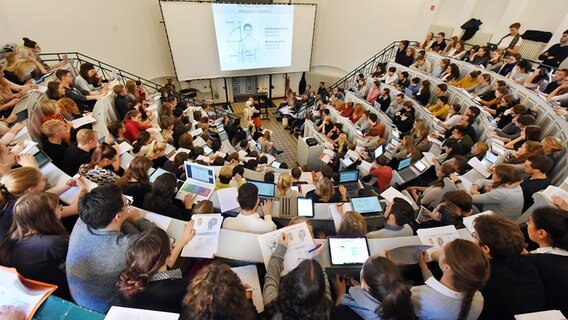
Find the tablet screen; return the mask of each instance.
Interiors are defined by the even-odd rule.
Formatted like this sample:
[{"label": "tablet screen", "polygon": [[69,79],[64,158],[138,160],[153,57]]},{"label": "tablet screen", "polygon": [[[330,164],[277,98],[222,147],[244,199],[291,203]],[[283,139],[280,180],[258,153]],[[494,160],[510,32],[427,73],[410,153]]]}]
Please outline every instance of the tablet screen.
[{"label": "tablet screen", "polygon": [[397,139],[393,138],[392,138],[390,142],[390,144],[392,144],[394,146],[398,146],[399,142]]},{"label": "tablet screen", "polygon": [[298,216],[309,217],[311,218],[314,217],[314,211],[313,200],[310,198],[304,198],[298,197],[300,198],[297,198],[298,203],[297,208]]},{"label": "tablet screen", "polygon": [[414,166],[421,172],[422,172],[428,167],[421,161],[417,161],[419,162],[416,162]]},{"label": "tablet screen", "polygon": [[382,208],[377,196],[372,196],[368,197],[355,197],[351,198],[351,203],[353,210],[361,214],[377,213],[382,212]]},{"label": "tablet screen", "polygon": [[486,152],[485,159],[489,162],[491,163],[495,163],[497,161],[498,157],[499,156],[491,152]]},{"label": "tablet screen", "polygon": [[344,265],[363,264],[369,257],[369,252],[366,237],[343,238],[339,237],[328,237],[330,251],[331,265]]},{"label": "tablet screen", "polygon": [[374,157],[375,159],[381,155],[383,154],[383,146],[379,146],[376,150],[375,148],[375,153]]},{"label": "tablet screen", "polygon": [[209,147],[206,145],[202,148],[204,149],[204,154],[207,155],[213,152],[213,150]]},{"label": "tablet screen", "polygon": [[261,197],[274,197],[275,195],[275,185],[271,183],[249,180],[248,182],[253,184],[257,186],[258,190],[258,196]]},{"label": "tablet screen", "polygon": [[271,164],[272,167],[275,168],[280,168],[281,164],[281,163],[277,161],[273,161]]},{"label": "tablet screen", "polygon": [[392,132],[391,133],[394,138],[399,139],[400,137],[400,135],[398,131],[396,130],[392,130]]}]

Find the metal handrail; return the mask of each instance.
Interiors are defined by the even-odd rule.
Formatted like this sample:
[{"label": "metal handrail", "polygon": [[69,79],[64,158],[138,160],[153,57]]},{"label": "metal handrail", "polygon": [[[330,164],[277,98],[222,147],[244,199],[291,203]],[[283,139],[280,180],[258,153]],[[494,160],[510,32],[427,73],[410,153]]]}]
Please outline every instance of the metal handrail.
[{"label": "metal handrail", "polygon": [[[164,86],[149,80],[141,77],[117,67],[101,61],[97,59],[78,52],[61,52],[59,53],[41,53],[40,56],[44,62],[60,62],[66,55],[70,62],[72,61],[76,61],[80,64],[88,62],[94,65],[100,71],[100,75],[105,79],[109,79],[115,74],[124,85],[126,80],[140,81],[144,87],[149,93],[153,94],[159,91]],[[183,96],[178,92],[173,92],[177,96]]]},{"label": "metal handrail", "polygon": [[[368,74],[376,69],[377,64],[386,62],[390,59],[394,58],[400,41],[395,41],[367,60],[357,67],[352,71],[342,78],[340,79],[330,86],[330,90],[336,87],[347,89],[345,85],[347,83],[354,83],[355,78],[359,73]],[[419,43],[416,41],[410,41],[409,46],[415,46]]]}]

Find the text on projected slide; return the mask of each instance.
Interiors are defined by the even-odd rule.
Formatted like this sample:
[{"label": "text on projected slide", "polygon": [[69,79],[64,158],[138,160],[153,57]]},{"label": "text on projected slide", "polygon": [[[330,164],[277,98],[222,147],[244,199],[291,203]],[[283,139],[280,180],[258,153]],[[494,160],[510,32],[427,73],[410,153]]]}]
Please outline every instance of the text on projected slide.
[{"label": "text on projected slide", "polygon": [[294,7],[287,5],[248,5],[226,4],[212,4],[214,23],[221,71],[279,67],[289,67],[291,63]]}]

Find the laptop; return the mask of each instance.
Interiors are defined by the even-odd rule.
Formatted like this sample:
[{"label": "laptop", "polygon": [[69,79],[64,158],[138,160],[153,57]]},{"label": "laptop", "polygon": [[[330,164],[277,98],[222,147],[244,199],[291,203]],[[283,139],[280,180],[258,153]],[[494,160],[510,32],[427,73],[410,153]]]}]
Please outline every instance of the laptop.
[{"label": "laptop", "polygon": [[356,196],[359,188],[359,182],[358,184],[359,176],[359,170],[346,170],[344,171],[340,171],[339,174],[339,179],[338,184],[340,184],[344,185],[347,190],[349,196]]},{"label": "laptop", "polygon": [[363,236],[359,237],[344,237],[332,236],[328,238],[328,243],[330,255],[330,261],[332,266],[362,266],[370,256],[370,253],[367,238]]},{"label": "laptop", "polygon": [[267,182],[252,180],[247,180],[247,182],[255,185],[258,189],[258,196],[261,200],[262,199],[274,198],[275,194],[275,185],[276,184]]},{"label": "laptop", "polygon": [[375,149],[374,156],[375,160],[377,158],[384,153],[384,150],[382,145],[380,146]]},{"label": "laptop", "polygon": [[220,129],[218,133],[219,137],[219,140],[222,141],[223,141],[228,139],[228,135],[226,131],[224,129]]},{"label": "laptop", "polygon": [[192,194],[196,195],[195,202],[209,199],[215,187],[215,173],[213,168],[186,161],[184,165],[186,176],[186,180],[181,187],[176,195],[176,199],[183,200],[186,194]]},{"label": "laptop", "polygon": [[40,169],[44,167],[52,161],[50,157],[44,152],[40,150],[38,152],[33,155]]},{"label": "laptop", "polygon": [[213,151],[209,146],[205,145],[203,146],[204,154],[204,155],[208,155],[212,153]]},{"label": "laptop", "polygon": [[363,215],[382,214],[383,210],[379,200],[378,196],[367,196],[363,197],[354,197],[350,199],[351,205],[353,210]]},{"label": "laptop", "polygon": [[496,162],[499,157],[498,155],[489,151],[487,152],[486,152],[485,156],[481,162],[483,164],[487,166],[491,166],[492,165]]},{"label": "laptop", "polygon": [[400,160],[397,170],[402,170],[410,166],[411,161],[411,157],[410,157]]},{"label": "laptop", "polygon": [[28,119],[28,111],[29,110],[25,109],[17,113],[16,114],[17,120],[13,122],[15,123],[20,122],[24,121]]},{"label": "laptop", "polygon": [[[156,168],[149,176],[149,181],[150,183],[154,183],[156,179],[160,176],[164,174],[169,174],[174,175],[174,174],[168,171],[161,168]],[[181,189],[182,186],[184,182],[178,179],[177,182],[177,186],[178,190]]]},{"label": "laptop", "polygon": [[300,216],[308,218],[313,218],[314,216],[314,211],[315,213],[313,199],[309,198],[299,197],[297,199],[297,212],[298,216]]},{"label": "laptop", "polygon": [[393,137],[392,139],[391,137],[390,144],[391,145],[395,146],[394,147],[398,146],[399,142],[400,143],[398,139],[397,141],[397,139]]},{"label": "laptop", "polygon": [[400,139],[400,134],[398,130],[392,130],[391,133],[394,138],[399,139]]}]

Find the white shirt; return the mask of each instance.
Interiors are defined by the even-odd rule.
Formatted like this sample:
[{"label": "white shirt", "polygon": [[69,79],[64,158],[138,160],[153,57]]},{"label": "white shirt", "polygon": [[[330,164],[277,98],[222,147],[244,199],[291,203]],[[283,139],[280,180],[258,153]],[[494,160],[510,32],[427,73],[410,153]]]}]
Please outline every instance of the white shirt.
[{"label": "white shirt", "polygon": [[383,81],[386,83],[384,84],[390,85],[397,81],[398,80],[398,76],[396,72],[394,72],[392,76],[389,76],[388,73],[384,73],[386,74],[382,77],[378,79],[381,81]]},{"label": "white shirt", "polygon": [[[508,48],[511,42],[514,38],[514,36],[508,35],[507,37],[503,38],[503,39],[499,44],[498,48],[501,49],[503,49]],[[519,37],[519,38],[515,46],[516,47],[521,46],[522,42],[522,37]]]},{"label": "white shirt", "polygon": [[255,213],[251,215],[246,215],[240,214],[236,217],[230,217],[225,219],[223,223],[223,228],[233,230],[254,233],[261,234],[269,232],[276,230],[276,225],[273,223],[271,215],[265,215],[263,220],[258,213]]},{"label": "white shirt", "polygon": [[559,255],[564,256],[568,256],[568,251],[565,250],[560,248],[552,247],[541,247],[537,249],[530,252],[531,253],[551,254]]}]

